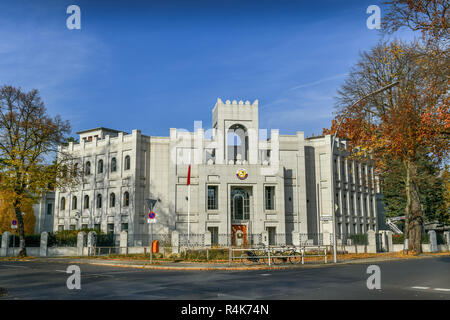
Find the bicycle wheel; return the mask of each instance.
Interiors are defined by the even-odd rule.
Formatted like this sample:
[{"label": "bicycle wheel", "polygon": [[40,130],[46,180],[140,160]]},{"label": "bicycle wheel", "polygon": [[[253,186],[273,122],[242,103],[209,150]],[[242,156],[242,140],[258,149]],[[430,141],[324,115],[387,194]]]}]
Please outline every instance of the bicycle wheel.
[{"label": "bicycle wheel", "polygon": [[259,251],[255,252],[255,255],[259,257],[257,259],[259,264],[268,264],[268,261],[267,252],[263,251]]},{"label": "bicycle wheel", "polygon": [[296,250],[291,250],[289,253],[289,262],[292,264],[297,264],[301,263],[301,253],[294,251]]},{"label": "bicycle wheel", "polygon": [[278,251],[274,253],[274,257],[272,259],[273,264],[278,265],[282,264],[287,262],[287,258],[282,256],[284,255],[283,252],[279,251]]},{"label": "bicycle wheel", "polygon": [[243,264],[247,265],[251,265],[256,263],[258,262],[256,258],[253,257],[253,254],[249,253],[250,252],[246,252],[241,255],[241,259],[243,263]]}]

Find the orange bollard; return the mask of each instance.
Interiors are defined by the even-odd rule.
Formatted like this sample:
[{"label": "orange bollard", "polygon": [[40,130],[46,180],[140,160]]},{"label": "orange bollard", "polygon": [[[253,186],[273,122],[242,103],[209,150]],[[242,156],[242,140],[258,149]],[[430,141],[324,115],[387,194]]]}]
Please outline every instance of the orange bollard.
[{"label": "orange bollard", "polygon": [[159,253],[159,241],[157,240],[153,240],[152,243],[152,253]]}]

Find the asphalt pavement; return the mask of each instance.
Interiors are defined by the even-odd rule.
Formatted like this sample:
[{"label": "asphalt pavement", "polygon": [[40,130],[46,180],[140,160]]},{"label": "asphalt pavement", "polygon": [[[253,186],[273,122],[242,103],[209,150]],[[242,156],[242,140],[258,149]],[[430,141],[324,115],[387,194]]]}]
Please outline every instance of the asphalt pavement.
[{"label": "asphalt pavement", "polygon": [[[78,264],[81,271],[81,289],[68,289],[67,280],[71,275],[66,272],[68,266],[75,263],[60,261],[0,261],[0,299],[90,299],[150,299],[154,300],[167,299],[231,300],[242,299],[248,300],[287,299],[421,299],[450,300],[450,256],[432,258],[385,261],[357,264],[334,265],[278,270],[254,270],[238,271],[216,270],[211,271],[195,270],[155,270],[85,264]],[[370,275],[367,271],[368,266],[374,264],[380,267],[381,275],[381,289],[367,289],[367,280]]]}]

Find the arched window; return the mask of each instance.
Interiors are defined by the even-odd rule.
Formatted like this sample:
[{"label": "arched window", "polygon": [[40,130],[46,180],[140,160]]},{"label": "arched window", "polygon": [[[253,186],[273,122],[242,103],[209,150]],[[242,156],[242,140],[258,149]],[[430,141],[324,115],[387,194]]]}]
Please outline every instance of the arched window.
[{"label": "arched window", "polygon": [[116,194],[112,193],[110,195],[110,207],[115,207],[115,195]]},{"label": "arched window", "polygon": [[60,205],[61,208],[59,209],[64,210],[65,210],[65,197],[62,197],[61,200],[61,207]]},{"label": "arched window", "polygon": [[73,196],[72,201],[72,208],[73,210],[77,209],[77,197],[75,196]]},{"label": "arched window", "polygon": [[101,208],[102,206],[102,198],[101,194],[98,194],[97,197],[97,208]]},{"label": "arched window", "polygon": [[85,175],[90,175],[91,171],[91,165],[89,161],[87,161],[85,167]]},{"label": "arched window", "polygon": [[227,161],[232,161],[236,164],[236,161],[248,161],[248,152],[249,146],[247,129],[243,126],[239,124],[235,124],[228,129],[227,134]]},{"label": "arched window", "polygon": [[84,197],[84,208],[87,209],[89,208],[89,197],[90,196],[86,195]]},{"label": "arched window", "polygon": [[111,160],[111,172],[116,172],[117,167],[117,163],[116,158],[113,157]]},{"label": "arched window", "polygon": [[103,160],[99,160],[98,163],[98,172],[97,170],[98,174],[104,173],[103,172]]},{"label": "arched window", "polygon": [[231,191],[231,199],[232,219],[235,220],[249,220],[250,218],[250,205],[249,196],[248,192],[243,189],[238,188]]},{"label": "arched window", "polygon": [[124,170],[129,170],[130,168],[130,156],[127,155],[125,158],[125,163]]},{"label": "arched window", "polygon": [[129,193],[127,192],[124,193],[123,201],[124,205],[123,203],[124,206],[129,206]]}]

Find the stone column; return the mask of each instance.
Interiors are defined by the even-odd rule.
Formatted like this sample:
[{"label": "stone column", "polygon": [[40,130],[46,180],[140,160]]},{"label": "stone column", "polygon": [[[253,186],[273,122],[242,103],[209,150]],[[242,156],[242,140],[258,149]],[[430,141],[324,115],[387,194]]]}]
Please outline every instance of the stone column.
[{"label": "stone column", "polygon": [[179,232],[175,230],[172,233],[171,241],[172,243],[172,253],[179,253]]},{"label": "stone column", "polygon": [[444,237],[445,243],[448,245],[446,246],[450,246],[450,231],[445,231],[444,233]]},{"label": "stone column", "polygon": [[322,241],[321,245],[330,245],[334,244],[332,242],[333,238],[332,240],[332,234],[328,232],[323,232],[322,237]]},{"label": "stone column", "polygon": [[388,252],[393,252],[393,232],[389,230],[387,232],[386,230],[386,234],[387,242]]},{"label": "stone column", "polygon": [[127,254],[128,252],[128,235],[127,231],[122,231],[120,234],[120,244],[119,253],[122,254]]},{"label": "stone column", "polygon": [[47,232],[43,232],[41,233],[40,242],[40,251],[39,255],[43,257],[45,257],[47,256],[48,242],[48,234]]},{"label": "stone column", "polygon": [[10,237],[11,233],[9,232],[5,232],[2,234],[1,245],[1,252],[0,256],[5,257],[7,256],[10,242]]},{"label": "stone column", "polygon": [[437,241],[436,232],[433,230],[431,230],[428,232],[430,244],[430,248],[431,252],[438,252]]},{"label": "stone column", "polygon": [[211,233],[210,231],[206,231],[204,234],[204,243],[205,247],[211,247]]},{"label": "stone column", "polygon": [[84,246],[86,239],[86,233],[82,231],[77,234],[77,253],[79,256],[83,256],[84,254]]},{"label": "stone column", "polygon": [[374,230],[368,230],[367,233],[368,241],[367,252],[370,253],[376,253],[377,251],[376,239],[376,235]]},{"label": "stone column", "polygon": [[97,235],[95,231],[90,231],[88,234],[87,238],[88,254],[88,255],[95,254],[94,249],[94,248],[96,244],[96,235]]},{"label": "stone column", "polygon": [[268,246],[269,244],[269,240],[268,233],[267,231],[263,231],[261,234],[262,242],[265,245],[263,246]]},{"label": "stone column", "polygon": [[300,246],[301,243],[300,238],[300,233],[298,232],[292,232],[292,241],[294,246]]}]

